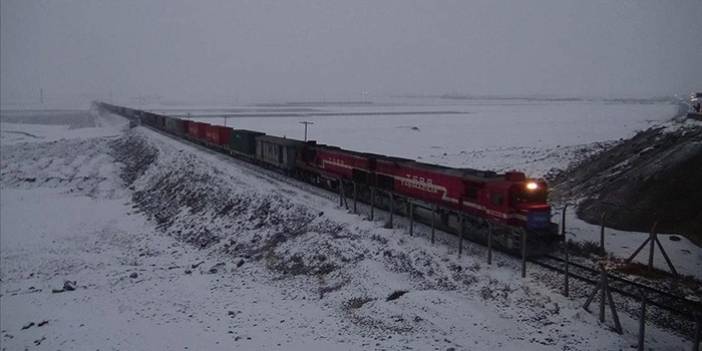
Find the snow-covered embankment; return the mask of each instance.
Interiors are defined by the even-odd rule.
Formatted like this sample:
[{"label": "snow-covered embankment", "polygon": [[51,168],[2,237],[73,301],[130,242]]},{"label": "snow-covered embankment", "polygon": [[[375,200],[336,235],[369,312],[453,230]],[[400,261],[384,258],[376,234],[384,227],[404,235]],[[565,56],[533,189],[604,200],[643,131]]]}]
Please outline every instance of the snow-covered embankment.
[{"label": "snow-covered embankment", "polygon": [[[636,323],[624,317],[625,337],[621,337],[599,325],[593,316],[581,310],[579,301],[569,301],[532,278],[520,279],[513,259],[499,255],[491,268],[485,265],[483,248],[469,246],[461,259],[456,256],[454,238],[446,237],[433,247],[424,236],[409,237],[403,229],[390,230],[336,207],[335,202],[262,171],[142,128],[121,134],[60,140],[51,144],[40,141],[3,146],[2,173],[2,344],[14,348],[49,344],[53,347],[145,349],[229,349],[233,346],[249,349],[403,349],[407,347],[418,349],[618,349],[635,343]],[[651,347],[675,349],[685,341],[653,327],[649,330]],[[66,280],[77,282],[77,290],[54,293]]]}]

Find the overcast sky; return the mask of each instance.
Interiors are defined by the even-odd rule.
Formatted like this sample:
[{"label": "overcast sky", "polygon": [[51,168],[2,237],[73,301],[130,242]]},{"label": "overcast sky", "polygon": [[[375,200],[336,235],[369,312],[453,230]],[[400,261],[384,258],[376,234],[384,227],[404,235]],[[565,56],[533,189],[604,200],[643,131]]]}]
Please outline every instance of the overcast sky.
[{"label": "overcast sky", "polygon": [[112,96],[116,98],[155,94],[171,100],[235,99],[240,102],[294,100],[359,99],[364,91],[371,96],[413,94],[531,94],[576,96],[656,96],[702,90],[702,2],[698,0],[683,1],[609,0],[570,0],[402,1],[357,0],[339,1],[169,1],[61,1],[1,0],[0,92],[3,102],[37,98],[41,87],[48,98],[62,96],[78,104],[88,99]]}]

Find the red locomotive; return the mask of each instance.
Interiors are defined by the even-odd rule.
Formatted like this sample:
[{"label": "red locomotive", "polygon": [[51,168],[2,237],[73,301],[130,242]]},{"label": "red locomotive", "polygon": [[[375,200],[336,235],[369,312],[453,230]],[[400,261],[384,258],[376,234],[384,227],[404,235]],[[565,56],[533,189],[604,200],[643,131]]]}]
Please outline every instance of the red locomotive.
[{"label": "red locomotive", "polygon": [[[299,168],[304,169],[306,174],[338,182],[353,182],[364,188],[372,187],[399,195],[430,206],[436,205],[450,212],[467,214],[474,226],[481,227],[487,221],[504,229],[517,228],[524,228],[531,234],[529,240],[532,245],[545,246],[557,239],[555,226],[551,222],[551,209],[547,201],[547,186],[544,181],[528,179],[522,172],[508,172],[500,175],[495,172],[452,168],[417,162],[412,160],[373,154],[361,153],[323,145],[307,144],[306,157]],[[506,237],[503,229],[503,246],[508,249],[519,249],[519,237]],[[442,220],[445,227],[450,225],[448,215],[444,215]],[[483,232],[476,240],[485,240]]]}]

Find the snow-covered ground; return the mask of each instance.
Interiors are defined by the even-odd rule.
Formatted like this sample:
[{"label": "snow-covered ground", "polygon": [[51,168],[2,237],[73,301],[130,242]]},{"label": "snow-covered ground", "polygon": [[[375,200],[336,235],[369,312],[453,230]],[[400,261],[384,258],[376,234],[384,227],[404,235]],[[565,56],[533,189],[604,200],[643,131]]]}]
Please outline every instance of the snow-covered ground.
[{"label": "snow-covered ground", "polygon": [[[305,106],[290,105],[206,110],[202,109],[168,111],[153,106],[152,110],[193,118],[210,123],[260,131],[275,135],[299,139],[304,139],[304,127],[299,121],[311,121],[308,131],[308,139],[353,150],[385,154],[455,167],[463,167],[501,171],[514,169],[521,170],[534,177],[544,176],[551,168],[563,168],[572,160],[595,151],[613,141],[632,136],[635,131],[645,129],[656,123],[669,119],[677,113],[679,105],[669,102],[654,102],[646,103],[608,100],[560,101],[531,99],[517,100],[497,100],[406,99],[358,105],[332,104]],[[225,118],[220,116],[261,115],[288,115],[284,117],[231,117]]]},{"label": "snow-covered ground", "polygon": [[[498,254],[492,267],[485,264],[485,249],[467,244],[464,256],[457,258],[455,238],[441,235],[433,247],[426,237],[427,229],[419,226],[417,237],[409,237],[404,229],[383,229],[382,221],[370,222],[337,207],[336,201],[296,183],[142,128],[127,131],[125,122],[111,115],[96,119],[95,127],[76,128],[1,123],[2,155],[0,193],[0,324],[3,349],[120,349],[167,350],[174,349],[327,350],[407,349],[468,350],[598,350],[627,349],[636,343],[637,322],[621,315],[626,334],[619,336],[581,308],[582,299],[569,300],[542,283],[548,273],[530,266],[530,277],[521,280],[515,259]],[[688,350],[690,342],[669,331],[648,325],[647,347],[665,350]],[[53,293],[67,281],[76,281],[76,290]],[[387,298],[396,291],[407,291],[396,299]],[[574,291],[580,297],[588,291]]]},{"label": "snow-covered ground", "polygon": [[[671,234],[659,233],[658,238],[679,274],[689,275],[702,280],[702,249],[683,236]],[[619,258],[628,258],[649,237],[649,233],[632,232],[605,228],[605,248],[608,253]],[[600,226],[587,223],[576,217],[575,211],[572,207],[566,211],[566,221],[569,240],[581,242],[587,241],[599,244],[601,235]],[[654,266],[665,271],[671,271],[657,246],[654,253]],[[648,245],[632,261],[648,265]],[[554,218],[554,222],[560,223],[560,216]]]}]

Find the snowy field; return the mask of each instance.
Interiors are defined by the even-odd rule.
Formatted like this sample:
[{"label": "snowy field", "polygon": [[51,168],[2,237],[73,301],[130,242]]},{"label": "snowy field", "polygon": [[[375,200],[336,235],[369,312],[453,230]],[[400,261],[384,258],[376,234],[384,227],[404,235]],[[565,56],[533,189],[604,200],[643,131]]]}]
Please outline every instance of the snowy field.
[{"label": "snowy field", "polygon": [[[678,105],[670,102],[614,101],[608,100],[562,101],[527,99],[504,100],[398,99],[364,104],[329,104],[259,106],[246,108],[223,108],[183,110],[164,110],[153,106],[152,110],[193,118],[213,124],[226,125],[236,128],[262,131],[269,134],[297,139],[304,139],[304,127],[299,122],[310,121],[315,124],[309,126],[308,139],[353,150],[385,154],[449,166],[504,171],[514,169],[521,170],[534,177],[544,176],[551,168],[563,168],[572,160],[597,150],[606,143],[632,136],[635,131],[645,129],[658,122],[669,119],[677,113]],[[258,117],[262,115],[285,115],[282,117]]]},{"label": "snowy field", "polygon": [[[127,131],[124,119],[105,115],[84,126],[85,111],[56,124],[0,123],[2,152],[0,195],[0,320],[2,349],[255,350],[364,350],[375,349],[398,350],[602,350],[627,349],[636,344],[637,322],[627,315],[620,316],[626,333],[620,337],[580,307],[589,287],[575,285],[573,301],[565,298],[546,282],[559,278],[532,266],[526,279],[519,278],[518,261],[498,254],[492,267],[485,264],[485,249],[468,244],[463,257],[457,257],[455,237],[441,236],[434,247],[426,240],[427,229],[419,226],[419,236],[409,237],[404,229],[383,229],[382,221],[370,222],[337,207],[335,200],[286,180],[142,128]],[[423,111],[454,111],[450,114],[373,117],[304,117],[315,122],[310,135],[321,142],[397,155],[482,168],[514,161],[521,154],[535,148],[532,160],[516,167],[539,172],[564,165],[571,156],[561,150],[624,138],[655,121],[670,118],[677,108],[672,105],[591,106],[590,124],[573,117],[556,129],[577,123],[580,134],[567,138],[557,132],[533,127],[574,109],[572,103],[537,104],[468,105],[461,115],[458,106],[422,106]],[[298,137],[302,130],[296,117],[238,118],[238,127]],[[504,138],[509,120],[490,121],[491,133],[473,133],[462,142],[452,139],[476,129],[474,117],[491,120],[512,108],[512,118],[523,114],[530,119],[520,123],[522,132],[494,144],[489,140]],[[691,342],[651,324],[647,328],[647,346],[657,350],[689,350]],[[392,152],[394,143],[424,133],[437,124],[442,128],[407,154]],[[669,250],[690,250],[684,264],[690,272],[700,267],[702,251],[683,240]],[[629,108],[627,128],[601,124],[609,118],[625,118]],[[334,131],[330,139],[322,139],[323,130]],[[376,111],[375,105],[352,108]],[[388,298],[396,291],[407,292],[394,299]],[[382,107],[405,111],[407,106]],[[367,129],[383,131],[369,136]],[[619,241],[627,234],[615,234]],[[683,255],[672,254],[674,261]]]}]

